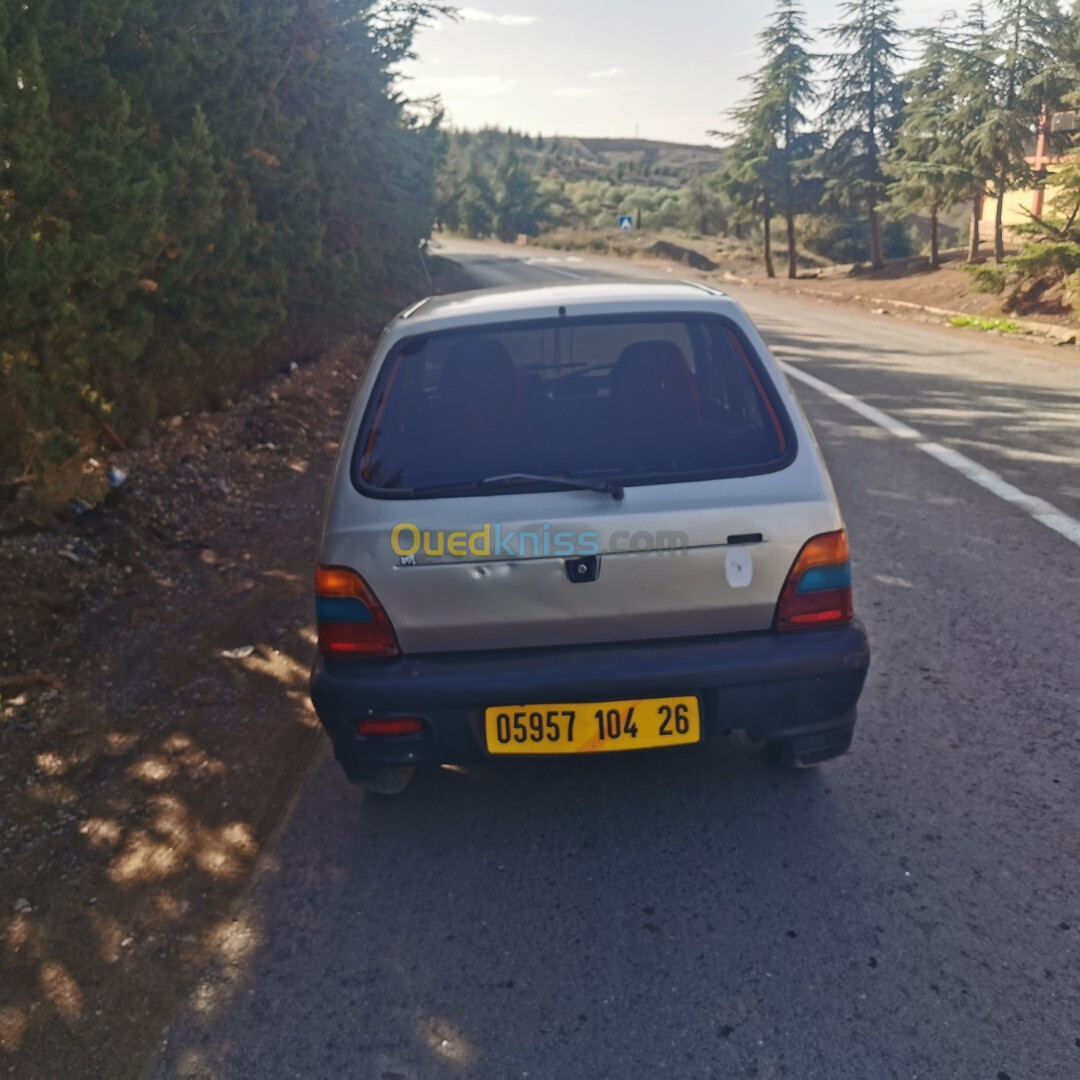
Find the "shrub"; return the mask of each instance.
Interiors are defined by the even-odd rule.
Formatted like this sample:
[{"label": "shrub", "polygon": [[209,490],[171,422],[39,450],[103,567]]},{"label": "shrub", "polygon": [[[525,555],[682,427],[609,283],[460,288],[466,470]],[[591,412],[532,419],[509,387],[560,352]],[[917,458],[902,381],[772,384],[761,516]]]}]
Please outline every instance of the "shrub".
[{"label": "shrub", "polygon": [[956,316],[949,320],[950,325],[957,328],[967,328],[979,330],[985,332],[997,332],[1009,334],[1020,333],[1022,329],[1019,325],[1009,320],[974,316]]},{"label": "shrub", "polygon": [[1017,274],[1025,281],[1047,278],[1062,280],[1080,272],[1080,243],[1063,241],[1046,241],[1027,245],[1016,255],[1007,260],[1008,269]]},{"label": "shrub", "polygon": [[437,125],[417,119],[400,93],[394,73],[430,3],[400,0],[380,6],[361,0],[298,5],[294,0],[260,0],[260,4],[156,4],[133,0],[36,0],[0,6],[0,387],[0,471],[36,468],[94,440],[103,419],[123,436],[166,407],[189,408],[223,395],[292,354],[317,352],[391,306],[423,275],[417,245],[429,235],[434,214],[434,178],[441,147]]},{"label": "shrub", "polygon": [[961,267],[969,276],[971,280],[971,288],[977,293],[1000,295],[1004,290],[1007,282],[1008,270],[1006,266],[971,264],[965,264]]},{"label": "shrub", "polygon": [[[813,253],[838,264],[866,262],[870,259],[870,253],[867,223],[861,215],[822,216],[814,220],[804,236],[803,245]],[[883,224],[883,243],[885,256],[891,259],[904,258],[913,254],[913,248],[909,232],[902,221],[888,221]]]}]

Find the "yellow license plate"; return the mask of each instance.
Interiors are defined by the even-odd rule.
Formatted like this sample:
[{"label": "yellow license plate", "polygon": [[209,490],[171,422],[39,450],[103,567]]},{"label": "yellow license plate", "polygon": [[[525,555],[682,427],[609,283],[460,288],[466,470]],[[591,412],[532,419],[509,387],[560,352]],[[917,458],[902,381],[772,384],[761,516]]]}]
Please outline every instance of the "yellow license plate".
[{"label": "yellow license plate", "polygon": [[579,754],[627,751],[691,744],[701,742],[700,704],[696,697],[683,697],[582,704],[557,704],[506,706],[486,709],[485,717],[487,748],[492,755],[528,755]]}]

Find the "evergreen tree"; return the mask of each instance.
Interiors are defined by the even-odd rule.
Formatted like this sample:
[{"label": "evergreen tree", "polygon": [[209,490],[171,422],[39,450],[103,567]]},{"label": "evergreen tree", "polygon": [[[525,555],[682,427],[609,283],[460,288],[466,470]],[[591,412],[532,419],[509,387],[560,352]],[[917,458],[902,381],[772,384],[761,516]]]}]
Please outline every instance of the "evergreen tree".
[{"label": "evergreen tree", "polygon": [[510,241],[522,234],[532,236],[537,235],[544,213],[544,209],[537,182],[530,170],[522,163],[512,139],[509,139],[494,175],[494,231],[501,241]]},{"label": "evergreen tree", "polygon": [[840,5],[841,21],[829,30],[838,47],[838,55],[829,62],[832,78],[825,118],[831,141],[824,160],[829,193],[843,209],[861,208],[867,217],[872,265],[879,270],[884,264],[880,207],[885,201],[888,181],[884,164],[894,142],[904,102],[903,87],[896,70],[902,59],[896,0],[846,0]]},{"label": "evergreen tree", "polygon": [[992,87],[997,74],[995,54],[988,41],[987,19],[983,0],[976,0],[969,8],[958,33],[950,40],[949,71],[944,95],[951,104],[952,112],[941,116],[941,137],[951,139],[957,149],[958,159],[971,178],[967,198],[971,206],[969,241],[967,259],[970,264],[979,262],[981,247],[981,224],[988,183],[994,173],[995,162],[978,140],[972,140],[971,133],[981,128],[993,106]]},{"label": "evergreen tree", "polygon": [[770,22],[759,36],[765,60],[763,67],[752,78],[751,106],[756,114],[750,125],[768,136],[776,150],[770,155],[777,211],[785,218],[788,253],[788,277],[794,279],[797,275],[796,215],[803,210],[809,164],[819,145],[819,135],[808,128],[806,110],[816,101],[812,82],[814,60],[809,48],[811,41],[802,7],[798,0],[778,0]]},{"label": "evergreen tree", "polygon": [[468,236],[475,238],[487,237],[491,234],[494,220],[495,206],[495,197],[491,185],[480,164],[478,152],[474,149],[469,155],[467,168],[462,183],[458,206],[458,212],[461,226]]},{"label": "evergreen tree", "polygon": [[436,113],[419,118],[397,90],[397,67],[409,54],[417,26],[441,7],[418,0],[169,0],[37,0],[0,4],[0,400],[15,434],[0,440],[0,467],[24,467],[53,436],[92,437],[105,413],[115,429],[132,428],[162,408],[184,408],[229,392],[251,371],[253,353],[276,366],[283,351],[314,351],[396,298],[422,274],[417,249],[434,220],[435,169],[443,147]]},{"label": "evergreen tree", "polygon": [[684,215],[684,225],[690,230],[704,236],[723,231],[726,227],[726,219],[722,205],[714,189],[717,181],[713,180],[708,181],[700,175],[694,175],[683,191]]},{"label": "evergreen tree", "polygon": [[1064,92],[1059,50],[1067,38],[1068,24],[1057,0],[995,0],[994,9],[996,16],[979,42],[975,43],[976,55],[981,56],[980,75],[988,78],[989,100],[982,122],[969,133],[964,143],[973,156],[993,164],[992,194],[996,201],[994,233],[995,260],[1000,263],[1005,255],[1003,221],[1004,200],[1009,190],[1034,182],[1027,162],[1028,142],[1034,137],[1045,110],[1057,107]]},{"label": "evergreen tree", "polygon": [[0,121],[0,199],[6,210],[0,217],[0,319],[4,327],[4,365],[0,377],[14,381],[31,426],[50,439],[62,431],[77,434],[107,395],[110,372],[135,364],[153,334],[153,321],[143,302],[147,291],[156,288],[151,257],[165,223],[163,172],[133,111],[133,98],[103,60],[109,41],[129,11],[127,0],[86,0],[80,3],[5,5],[3,115]]},{"label": "evergreen tree", "polygon": [[773,279],[776,275],[772,249],[772,221],[775,211],[775,197],[778,153],[771,134],[762,123],[762,113],[752,102],[732,113],[737,125],[736,139],[727,149],[727,162],[719,177],[720,188],[730,200],[742,222],[758,222],[762,226],[763,258],[767,276]]},{"label": "evergreen tree", "polygon": [[964,165],[962,150],[954,118],[957,113],[951,82],[953,49],[943,30],[923,31],[924,47],[920,62],[909,78],[909,99],[903,113],[894,151],[887,169],[893,180],[888,193],[894,210],[902,214],[928,211],[930,218],[930,266],[939,267],[939,214],[967,197],[974,179]]}]

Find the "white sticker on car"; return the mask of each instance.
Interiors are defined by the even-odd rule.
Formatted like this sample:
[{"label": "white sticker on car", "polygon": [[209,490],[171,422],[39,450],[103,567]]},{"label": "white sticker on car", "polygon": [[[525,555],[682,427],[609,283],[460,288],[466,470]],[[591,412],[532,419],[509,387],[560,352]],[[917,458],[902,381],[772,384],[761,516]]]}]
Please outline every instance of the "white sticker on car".
[{"label": "white sticker on car", "polygon": [[741,548],[729,550],[726,559],[726,574],[729,585],[735,589],[747,588],[752,584],[753,576],[753,558],[750,549]]}]

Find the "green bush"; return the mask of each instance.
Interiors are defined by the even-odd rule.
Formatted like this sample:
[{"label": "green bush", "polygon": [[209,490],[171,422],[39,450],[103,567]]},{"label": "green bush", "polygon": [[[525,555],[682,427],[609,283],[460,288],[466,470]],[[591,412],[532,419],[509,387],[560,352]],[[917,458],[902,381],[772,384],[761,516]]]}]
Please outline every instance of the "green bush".
[{"label": "green bush", "polygon": [[1009,334],[1021,333],[1022,329],[1019,325],[1009,320],[993,318],[987,318],[976,316],[955,316],[949,320],[950,325],[956,328],[968,328],[986,332],[997,332]]},{"label": "green bush", "polygon": [[[862,215],[846,215],[842,216],[823,216],[813,219],[803,237],[803,245],[811,252],[835,263],[842,264],[866,262],[870,259],[868,225]],[[883,245],[886,258],[894,259],[907,257],[913,254],[913,246],[906,226],[900,221],[886,221],[883,225]]]},{"label": "green bush", "polygon": [[272,0],[237,5],[131,0],[36,0],[0,5],[0,424],[0,473],[68,452],[106,420],[123,435],[164,409],[179,410],[228,395],[254,373],[279,365],[287,354],[314,352],[393,304],[422,274],[417,245],[430,233],[440,138],[436,125],[415,119],[397,90],[393,68],[408,52],[426,3],[338,0],[333,4]]},{"label": "green bush", "polygon": [[1016,255],[1007,260],[1008,269],[1027,281],[1048,278],[1060,280],[1070,277],[1080,271],[1080,243],[1061,241],[1045,241],[1027,245]]},{"label": "green bush", "polygon": [[964,264],[962,268],[969,276],[971,280],[971,288],[978,293],[999,295],[1003,293],[1007,282],[1008,270],[1005,266],[973,264]]}]

